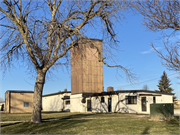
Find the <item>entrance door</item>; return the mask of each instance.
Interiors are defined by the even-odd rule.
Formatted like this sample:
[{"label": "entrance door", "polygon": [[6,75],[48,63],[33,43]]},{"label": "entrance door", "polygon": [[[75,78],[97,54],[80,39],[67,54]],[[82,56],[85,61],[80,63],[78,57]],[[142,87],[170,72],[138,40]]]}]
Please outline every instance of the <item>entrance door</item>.
[{"label": "entrance door", "polygon": [[87,111],[91,111],[92,110],[91,105],[91,100],[87,100]]},{"label": "entrance door", "polygon": [[111,112],[111,98],[112,97],[108,98],[108,112]]},{"label": "entrance door", "polygon": [[142,97],[141,100],[142,107],[142,111],[146,111],[146,97]]}]

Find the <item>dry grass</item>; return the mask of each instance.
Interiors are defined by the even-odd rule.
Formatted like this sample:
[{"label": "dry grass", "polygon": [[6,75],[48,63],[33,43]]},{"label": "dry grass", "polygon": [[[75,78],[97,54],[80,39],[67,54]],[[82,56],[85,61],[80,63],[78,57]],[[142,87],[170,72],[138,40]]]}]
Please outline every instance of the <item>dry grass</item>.
[{"label": "dry grass", "polygon": [[[54,119],[53,121],[45,122],[43,122],[39,124],[35,124],[28,122],[9,124],[2,124],[1,127],[1,133],[4,134],[179,134],[179,119],[177,116],[174,120],[168,121],[159,122],[155,121],[150,121],[149,122],[148,117],[135,117],[138,115],[132,114],[121,114],[117,113],[107,114],[89,114],[73,113],[47,112],[42,113],[42,115],[43,119],[50,120]],[[10,117],[17,120],[18,118],[20,119],[24,119],[28,120],[30,116],[30,114],[21,114],[24,118],[19,117],[20,114],[16,114],[11,115],[5,114],[1,114],[3,120],[8,119],[8,117]],[[65,119],[66,117],[66,120],[54,120],[57,119]],[[14,117],[16,116],[17,118]]]}]

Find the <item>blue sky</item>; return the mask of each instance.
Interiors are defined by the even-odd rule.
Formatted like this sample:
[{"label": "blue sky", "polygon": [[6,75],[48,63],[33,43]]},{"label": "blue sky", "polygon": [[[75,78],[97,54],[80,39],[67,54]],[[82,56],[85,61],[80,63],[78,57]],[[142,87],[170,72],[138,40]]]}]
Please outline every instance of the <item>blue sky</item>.
[{"label": "blue sky", "polygon": [[[150,88],[148,89],[153,91],[158,89],[158,81],[165,70],[172,84],[171,86],[174,90],[175,95],[180,99],[179,87],[177,78],[178,72],[170,71],[165,67],[161,64],[161,60],[155,53],[150,45],[152,40],[158,50],[163,50],[163,44],[161,39],[158,38],[162,36],[162,32],[156,32],[148,31],[145,26],[142,25],[142,16],[125,14],[126,20],[120,23],[122,24],[116,23],[116,31],[118,38],[120,41],[119,45],[121,50],[120,52],[112,51],[116,55],[117,63],[129,68],[131,68],[133,72],[137,75],[138,79],[133,84],[128,81],[124,73],[125,72],[118,72],[121,76],[117,75],[117,68],[110,68],[103,66],[104,88],[105,92],[108,86],[113,86],[115,90],[138,90],[142,89],[143,85],[146,85]],[[27,70],[22,67],[17,66],[8,72],[3,76],[1,72],[0,91],[0,97],[5,99],[5,94],[6,90],[33,90],[34,88],[35,79]],[[63,68],[59,68],[58,72],[53,72],[54,74],[51,79],[46,80],[44,88],[43,94],[48,94],[58,92],[59,90],[62,91],[66,88],[70,91],[71,89],[71,79],[70,68],[68,69]],[[94,35],[96,38],[100,38],[99,33],[95,31],[90,31],[88,36]],[[177,37],[171,39],[173,40],[177,40]],[[169,32],[168,30],[164,32]]]}]

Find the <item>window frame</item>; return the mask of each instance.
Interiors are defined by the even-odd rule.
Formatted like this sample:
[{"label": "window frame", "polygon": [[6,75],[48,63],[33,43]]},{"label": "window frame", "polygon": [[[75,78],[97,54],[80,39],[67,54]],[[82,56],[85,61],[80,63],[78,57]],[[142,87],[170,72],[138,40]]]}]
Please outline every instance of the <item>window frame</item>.
[{"label": "window frame", "polygon": [[101,97],[101,103],[105,103],[105,98],[103,97]]},{"label": "window frame", "polygon": [[24,102],[24,107],[29,107],[29,102]]},{"label": "window frame", "polygon": [[154,105],[156,102],[156,98],[157,97],[153,96],[153,101]]},{"label": "window frame", "polygon": [[65,103],[65,105],[70,105],[70,100],[66,100]]},{"label": "window frame", "polygon": [[126,104],[130,105],[131,104],[137,104],[137,96],[126,96]]},{"label": "window frame", "polygon": [[91,99],[87,99],[87,112],[91,112],[92,110],[92,106]]}]

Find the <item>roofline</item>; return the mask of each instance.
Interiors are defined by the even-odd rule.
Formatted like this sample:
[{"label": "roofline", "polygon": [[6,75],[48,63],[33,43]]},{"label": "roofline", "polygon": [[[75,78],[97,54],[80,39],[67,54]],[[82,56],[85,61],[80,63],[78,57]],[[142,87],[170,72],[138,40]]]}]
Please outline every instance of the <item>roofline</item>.
[{"label": "roofline", "polygon": [[[95,96],[110,95],[115,95],[121,93],[131,93],[144,92],[151,93],[162,94],[169,95],[173,95],[175,94],[171,93],[158,92],[147,90],[119,90],[115,91],[108,92],[94,93],[78,93],[76,94],[81,94],[84,96],[82,97]],[[71,91],[66,91],[68,92],[59,92],[45,95],[41,96],[44,97],[56,95],[67,93],[71,93]],[[75,94],[70,94],[73,95]]]},{"label": "roofline", "polygon": [[41,96],[44,97],[56,95],[67,93],[71,93],[71,91],[66,91],[68,92],[60,92],[49,94]]},{"label": "roofline", "polygon": [[1,101],[0,103],[5,103],[5,101]]},{"label": "roofline", "polygon": [[169,93],[159,92],[148,90],[116,90],[119,91],[121,93],[122,92],[123,94],[124,91],[133,92],[133,91],[140,92],[147,92],[154,93],[163,94],[170,95],[174,95],[174,93]]},{"label": "roofline", "polygon": [[29,91],[17,90],[8,90],[4,93],[8,92],[15,93],[34,93],[34,91]]},{"label": "roofline", "polygon": [[131,93],[144,92],[151,93],[162,94],[169,95],[173,95],[175,94],[171,93],[158,92],[147,90],[119,90],[115,91],[108,92],[94,93],[82,93],[83,98],[84,97],[88,97],[91,96],[91,97],[95,96],[99,96],[112,95],[116,95],[120,93]]}]

